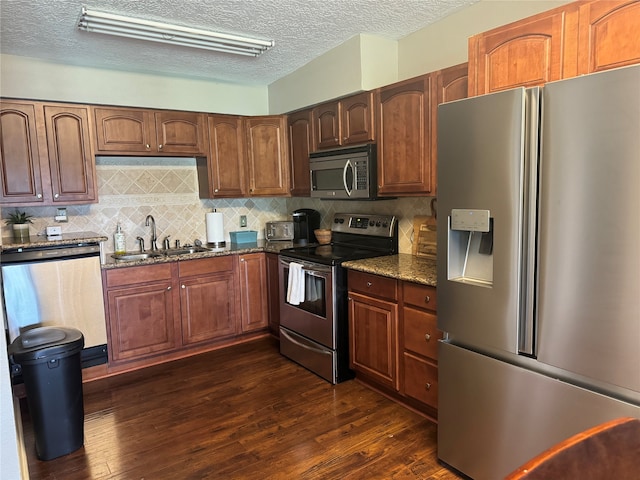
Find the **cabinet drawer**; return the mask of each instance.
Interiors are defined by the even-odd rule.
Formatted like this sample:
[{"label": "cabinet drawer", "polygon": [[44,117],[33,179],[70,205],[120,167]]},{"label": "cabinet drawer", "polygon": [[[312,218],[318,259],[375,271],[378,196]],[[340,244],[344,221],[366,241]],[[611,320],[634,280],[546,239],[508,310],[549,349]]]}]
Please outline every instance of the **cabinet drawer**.
[{"label": "cabinet drawer", "polygon": [[437,310],[437,305],[436,288],[429,286],[406,282],[403,282],[403,295],[404,303],[416,306],[416,307],[435,311]]},{"label": "cabinet drawer", "polygon": [[404,329],[403,327],[404,348],[425,356],[435,360],[437,359],[438,341],[442,336],[441,332],[437,329],[437,318],[434,314],[407,307],[403,308]]},{"label": "cabinet drawer", "polygon": [[133,267],[128,267],[106,270],[106,288],[114,287],[152,282],[164,280],[170,280],[172,276],[173,263],[166,263],[165,264],[137,266]]},{"label": "cabinet drawer", "polygon": [[395,301],[398,297],[398,289],[397,280],[386,277],[350,270],[348,273],[348,287],[349,291],[354,291],[362,293],[366,295],[370,295]]},{"label": "cabinet drawer", "polygon": [[181,277],[198,275],[222,272],[231,271],[233,270],[233,262],[234,256],[228,254],[227,256],[179,261],[179,276]]},{"label": "cabinet drawer", "polygon": [[438,394],[438,370],[436,366],[429,363],[408,353],[404,353],[404,391],[407,396],[414,398],[434,408],[437,408]]}]

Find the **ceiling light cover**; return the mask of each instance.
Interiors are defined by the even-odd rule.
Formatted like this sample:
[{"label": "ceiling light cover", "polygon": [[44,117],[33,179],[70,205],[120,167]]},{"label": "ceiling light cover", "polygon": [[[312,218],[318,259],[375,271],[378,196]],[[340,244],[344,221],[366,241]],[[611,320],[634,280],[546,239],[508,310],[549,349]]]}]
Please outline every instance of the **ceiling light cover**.
[{"label": "ceiling light cover", "polygon": [[103,12],[96,11],[82,6],[80,18],[77,25],[78,29],[89,32],[99,33],[170,44],[256,57],[260,55],[274,45],[274,41],[209,31],[187,27],[129,17]]}]

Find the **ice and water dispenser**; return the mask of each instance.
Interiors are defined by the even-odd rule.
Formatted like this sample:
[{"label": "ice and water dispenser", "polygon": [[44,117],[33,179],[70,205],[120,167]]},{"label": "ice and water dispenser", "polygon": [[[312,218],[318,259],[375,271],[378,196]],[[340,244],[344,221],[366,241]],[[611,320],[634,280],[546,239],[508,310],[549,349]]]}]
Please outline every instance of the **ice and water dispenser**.
[{"label": "ice and water dispenser", "polygon": [[449,219],[448,240],[448,280],[488,287],[493,285],[494,258],[493,253],[493,221],[489,210],[471,209],[452,209]]}]

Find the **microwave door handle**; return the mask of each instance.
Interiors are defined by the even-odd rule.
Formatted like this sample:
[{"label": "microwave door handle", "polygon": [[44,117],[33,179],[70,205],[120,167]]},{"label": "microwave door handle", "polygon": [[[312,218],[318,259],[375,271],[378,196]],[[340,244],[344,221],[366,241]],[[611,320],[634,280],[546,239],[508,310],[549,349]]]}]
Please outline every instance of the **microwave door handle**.
[{"label": "microwave door handle", "polygon": [[352,169],[352,165],[350,160],[347,160],[343,170],[343,182],[345,190],[348,196],[351,196],[352,191],[352,187],[350,190],[348,183],[347,185],[347,173],[348,169]]}]

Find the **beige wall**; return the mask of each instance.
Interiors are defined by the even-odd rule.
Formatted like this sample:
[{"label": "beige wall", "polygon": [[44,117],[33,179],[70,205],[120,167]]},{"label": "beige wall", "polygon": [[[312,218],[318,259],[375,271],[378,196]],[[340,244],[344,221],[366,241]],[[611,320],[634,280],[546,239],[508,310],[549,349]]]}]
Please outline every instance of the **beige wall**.
[{"label": "beige wall", "polygon": [[136,106],[247,115],[263,115],[268,113],[268,90],[266,86],[250,87],[202,80],[116,71],[56,64],[30,58],[7,55],[1,55],[0,60],[0,95],[6,97],[116,105]]},{"label": "beige wall", "polygon": [[[395,42],[361,34],[363,47],[359,49],[352,45],[354,38],[289,75],[269,85],[269,110],[273,113],[281,113],[303,108],[312,104],[364,90],[368,90],[467,61],[468,53],[468,37],[510,22],[566,4],[570,0],[505,0],[483,0]],[[336,76],[335,66],[349,66]]]}]

